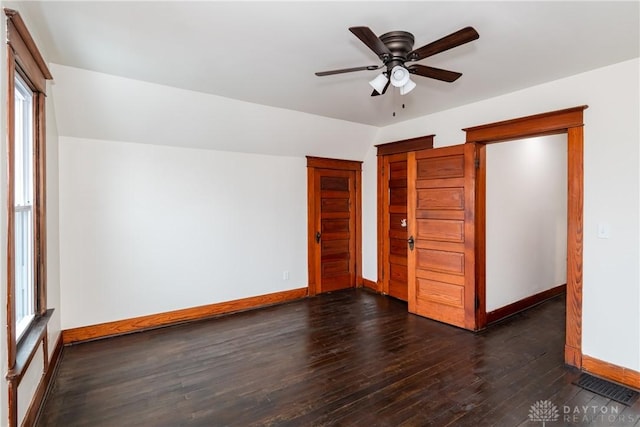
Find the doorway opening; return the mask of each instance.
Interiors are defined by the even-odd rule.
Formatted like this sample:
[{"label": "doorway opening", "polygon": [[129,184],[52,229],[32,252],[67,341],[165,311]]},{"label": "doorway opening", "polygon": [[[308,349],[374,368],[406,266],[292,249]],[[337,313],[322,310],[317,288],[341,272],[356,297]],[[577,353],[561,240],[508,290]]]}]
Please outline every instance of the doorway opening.
[{"label": "doorway opening", "polygon": [[479,297],[478,309],[476,313],[476,326],[480,329],[487,325],[486,292],[486,145],[496,143],[531,137],[561,134],[567,134],[567,239],[566,306],[565,363],[580,368],[582,367],[582,264],[583,242],[583,195],[584,191],[583,164],[583,112],[588,106],[578,107],[463,129],[466,133],[466,143],[476,143],[479,157],[476,185],[476,216],[478,220],[476,226],[476,292]]},{"label": "doorway opening", "polygon": [[562,134],[516,140],[486,146],[486,187],[486,298],[487,320],[490,324],[522,311],[566,291],[567,186],[567,149],[566,136]]}]

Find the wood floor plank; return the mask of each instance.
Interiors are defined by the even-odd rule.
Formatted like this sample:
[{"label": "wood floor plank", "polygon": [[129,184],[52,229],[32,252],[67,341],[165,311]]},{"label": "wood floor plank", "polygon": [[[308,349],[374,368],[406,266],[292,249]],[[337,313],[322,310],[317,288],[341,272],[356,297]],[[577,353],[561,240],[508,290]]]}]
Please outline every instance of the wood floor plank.
[{"label": "wood floor plank", "polygon": [[[357,426],[374,427],[423,426],[542,425],[528,419],[529,409],[537,400],[549,400],[559,408],[592,405],[603,411],[620,411],[625,417],[619,425],[636,425],[640,419],[640,401],[630,407],[618,408],[616,403],[571,384],[580,373],[564,365],[564,299],[560,296],[475,334],[407,313],[407,303],[361,290],[346,290],[257,310],[192,323],[65,347],[56,377],[36,424],[41,427],[162,426]],[[568,422],[561,425],[603,425],[594,416],[583,423]]]}]

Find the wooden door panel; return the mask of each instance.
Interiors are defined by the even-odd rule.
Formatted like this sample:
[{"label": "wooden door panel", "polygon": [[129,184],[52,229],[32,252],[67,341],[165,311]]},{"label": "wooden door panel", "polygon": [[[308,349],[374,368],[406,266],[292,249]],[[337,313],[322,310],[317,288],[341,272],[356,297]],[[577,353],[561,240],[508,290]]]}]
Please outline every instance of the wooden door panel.
[{"label": "wooden door panel", "polygon": [[406,254],[401,256],[395,255],[390,255],[389,259],[390,261],[390,265],[393,266],[404,266],[406,269],[407,263],[407,258]]},{"label": "wooden door panel", "polygon": [[335,260],[329,259],[323,261],[322,266],[322,275],[324,279],[345,275],[345,274],[349,274],[349,259],[341,259]]},{"label": "wooden door panel", "polygon": [[[408,276],[406,261],[406,253],[404,257],[405,264],[397,263],[392,263],[390,269],[389,287],[390,291],[389,294],[399,299],[406,301],[408,296],[407,281],[407,274]],[[406,249],[406,242],[403,243]]]},{"label": "wooden door panel", "polygon": [[464,189],[459,187],[455,187],[451,188],[428,188],[418,191],[417,198],[417,209],[441,209],[446,210],[450,209],[455,210],[459,210],[464,208]]},{"label": "wooden door panel", "polygon": [[394,296],[394,297],[403,301],[407,301],[408,295],[408,290],[406,284],[406,280],[405,282],[401,281],[391,280],[389,282],[389,288],[390,290],[389,295]]},{"label": "wooden door panel", "polygon": [[321,221],[321,233],[346,233],[348,234],[350,230],[349,225],[349,218],[336,219],[331,217],[327,218],[323,218]]},{"label": "wooden door panel", "polygon": [[333,254],[343,254],[349,252],[349,239],[347,239],[325,240],[327,239],[321,241],[321,250],[323,255],[327,256]]},{"label": "wooden door panel", "polygon": [[[391,238],[390,241],[390,254],[395,255],[401,258],[406,258],[407,254],[407,243],[406,239],[398,238]],[[404,265],[406,265],[406,261],[405,263]]]},{"label": "wooden door panel", "polygon": [[422,308],[426,312],[430,313],[430,317],[443,322],[458,326],[464,324],[464,287],[438,282],[418,279],[417,283],[416,296],[417,302]]},{"label": "wooden door panel", "polygon": [[462,308],[464,303],[463,294],[464,296],[464,290],[463,286],[426,279],[419,279],[417,281],[418,285],[417,290],[417,294],[418,298],[423,300],[447,305],[459,308]]},{"label": "wooden door panel", "polygon": [[453,274],[464,275],[464,253],[429,249],[416,248],[416,268],[438,272],[453,273]]},{"label": "wooden door panel", "polygon": [[390,181],[390,193],[389,191],[390,199],[390,206],[395,206],[403,207],[404,205],[406,211],[406,207],[407,189],[405,188],[397,188],[391,187],[392,183]]},{"label": "wooden door panel", "polygon": [[464,221],[459,220],[441,219],[416,219],[416,236],[421,239],[449,242],[455,242],[464,243]]},{"label": "wooden door panel", "polygon": [[324,175],[320,177],[320,187],[321,191],[330,191],[345,192],[349,193],[350,190],[349,179],[342,176],[330,176]]},{"label": "wooden door panel", "polygon": [[349,198],[323,198],[321,202],[322,203],[321,210],[326,213],[331,212],[349,212]]},{"label": "wooden door panel", "polygon": [[408,254],[409,311],[420,315],[468,329],[475,329],[475,244],[474,240],[475,164],[475,147],[472,143],[411,153],[408,162],[408,178],[409,234],[415,238],[415,249]]},{"label": "wooden door panel", "polygon": [[423,158],[417,160],[417,179],[437,179],[463,177],[464,175],[464,154],[454,154],[433,158]]}]

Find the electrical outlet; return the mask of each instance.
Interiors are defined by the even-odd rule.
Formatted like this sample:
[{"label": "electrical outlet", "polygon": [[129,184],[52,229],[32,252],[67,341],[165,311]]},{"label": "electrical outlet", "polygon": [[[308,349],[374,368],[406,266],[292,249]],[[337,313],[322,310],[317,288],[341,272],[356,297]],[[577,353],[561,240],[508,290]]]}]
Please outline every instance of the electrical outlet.
[{"label": "electrical outlet", "polygon": [[601,239],[609,239],[610,237],[610,228],[609,224],[605,223],[598,223],[597,233],[597,237]]},{"label": "electrical outlet", "polygon": [[283,276],[282,274],[283,280],[289,280],[289,271],[283,271]]}]

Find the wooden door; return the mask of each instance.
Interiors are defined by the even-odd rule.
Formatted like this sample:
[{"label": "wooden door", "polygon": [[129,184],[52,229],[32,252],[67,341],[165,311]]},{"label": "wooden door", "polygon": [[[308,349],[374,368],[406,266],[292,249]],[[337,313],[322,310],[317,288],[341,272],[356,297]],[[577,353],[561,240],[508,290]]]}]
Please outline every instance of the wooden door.
[{"label": "wooden door", "polygon": [[407,153],[385,156],[385,169],[388,182],[388,205],[385,221],[388,225],[387,230],[389,248],[385,271],[390,275],[385,283],[386,287],[383,292],[393,297],[406,301],[408,297],[407,266],[407,241],[408,237],[407,228],[408,224],[407,213]]},{"label": "wooden door", "polygon": [[414,249],[409,251],[408,262],[409,312],[471,330],[476,330],[475,247],[475,196],[476,150],[475,143],[414,152],[408,154],[408,194],[409,234],[414,242]]},{"label": "wooden door", "polygon": [[321,167],[309,166],[309,290],[310,295],[342,289],[355,287],[360,276],[358,267],[360,250],[360,199],[359,195],[360,177],[360,162],[345,161],[326,159],[308,158],[308,165],[325,166]]},{"label": "wooden door", "polygon": [[407,152],[429,149],[433,147],[433,135],[428,135],[415,138],[377,145],[378,167],[378,201],[377,205],[378,221],[378,279],[375,290],[407,302],[408,296],[407,249],[407,229],[408,225],[407,206]]}]

